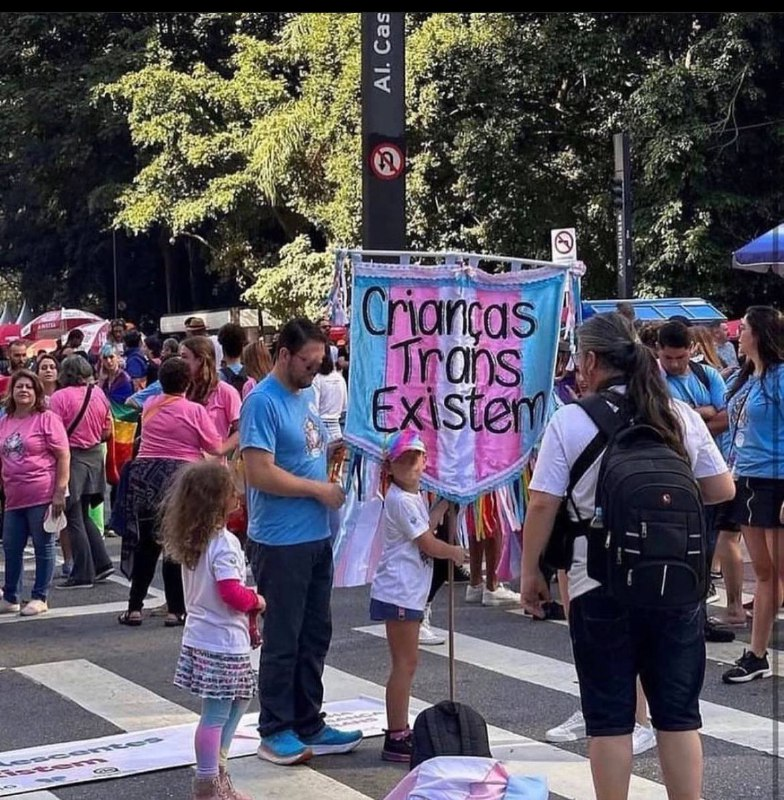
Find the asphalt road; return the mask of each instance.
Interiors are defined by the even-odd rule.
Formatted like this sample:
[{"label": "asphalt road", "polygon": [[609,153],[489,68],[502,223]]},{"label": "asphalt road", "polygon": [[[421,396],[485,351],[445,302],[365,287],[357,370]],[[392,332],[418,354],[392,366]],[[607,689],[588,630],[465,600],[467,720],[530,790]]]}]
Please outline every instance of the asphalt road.
[{"label": "asphalt road", "polygon": [[[115,619],[128,595],[122,581],[112,581],[88,591],[52,591],[51,612],[37,619],[0,616],[0,768],[10,751],[41,745],[52,745],[149,728],[171,711],[173,721],[190,719],[188,712],[198,712],[198,701],[171,684],[182,629],[166,629],[160,617],[146,617],[141,628],[120,627]],[[547,775],[553,797],[593,798],[584,743],[543,746],[545,731],[568,717],[578,707],[568,632],[563,624],[530,621],[512,610],[465,605],[463,587],[456,585],[456,698],[480,710],[491,727],[491,742],[515,772]],[[720,674],[748,641],[749,631],[744,629],[734,645],[710,645],[703,696],[706,799],[713,800],[781,797],[779,770],[784,748],[773,721],[781,718],[780,692],[784,663],[775,653],[774,667],[779,677],[742,686],[724,686]],[[405,768],[380,761],[380,738],[369,738],[351,755],[315,758],[308,767],[274,768],[251,756],[231,761],[238,783],[259,798],[328,798],[355,800],[383,798],[405,776]],[[383,633],[368,619],[368,587],[335,590],[333,600],[334,635],[328,659],[327,699],[365,695],[382,696],[389,663]],[[191,769],[182,767],[115,779],[69,786],[42,786],[42,791],[24,795],[29,800],[142,800],[189,797]],[[422,648],[413,695],[427,705],[448,696],[449,676],[446,646]],[[666,798],[654,749],[636,758],[631,798]],[[448,585],[435,600],[434,625],[446,627]],[[10,780],[0,777],[0,797],[7,795]],[[780,621],[773,647],[782,649]],[[116,558],[120,546],[115,538],[108,542]],[[146,706],[134,702],[139,695],[149,701]],[[151,607],[162,601],[151,597]]]}]

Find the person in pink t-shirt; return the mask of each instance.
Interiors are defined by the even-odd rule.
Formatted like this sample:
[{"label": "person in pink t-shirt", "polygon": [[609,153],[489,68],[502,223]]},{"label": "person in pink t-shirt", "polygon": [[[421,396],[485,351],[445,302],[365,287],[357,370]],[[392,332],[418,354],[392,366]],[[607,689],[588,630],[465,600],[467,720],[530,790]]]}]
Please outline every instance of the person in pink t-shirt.
[{"label": "person in pink t-shirt", "polygon": [[[54,517],[61,515],[65,507],[65,493],[68,483],[70,457],[66,432],[61,419],[46,408],[44,390],[38,376],[26,370],[14,372],[10,382],[10,393],[6,406],[6,415],[0,419],[0,463],[2,467],[2,482],[6,498],[3,519],[3,548],[5,559],[5,576],[0,613],[20,613],[24,616],[33,616],[48,611],[47,597],[55,566],[55,535],[44,530],[44,521],[50,506]],[[23,571],[23,554],[28,538],[32,538],[35,555],[35,579],[30,601],[22,608],[20,603]]]},{"label": "person in pink t-shirt", "polygon": [[[131,584],[128,609],[119,616],[118,623],[137,627],[142,621],[142,609],[161,551],[157,520],[164,493],[184,463],[200,461],[204,455],[221,456],[234,447],[219,434],[206,408],[187,399],[185,394],[191,381],[191,370],[182,358],[172,356],[161,365],[158,376],[164,394],[152,398],[145,403],[141,423],[141,442],[137,457],[130,468],[125,517],[134,521],[130,533],[124,536],[123,558],[128,564]],[[170,626],[182,625],[186,618],[181,573],[178,565],[164,557],[162,571],[168,613],[163,624]],[[127,546],[132,537],[134,541],[132,554]]]},{"label": "person in pink t-shirt", "polygon": [[241,396],[232,386],[220,380],[217,371],[213,346],[208,338],[195,336],[185,339],[180,345],[180,355],[189,367],[191,379],[186,398],[205,407],[213,421],[218,432],[223,437],[230,437],[235,447],[238,442],[237,428],[241,403]]},{"label": "person in pink t-shirt", "polygon": [[105,487],[105,460],[101,443],[107,439],[112,429],[112,419],[109,403],[104,394],[93,382],[93,371],[88,361],[80,355],[66,357],[61,365],[60,380],[62,388],[50,398],[50,409],[61,417],[67,431],[71,453],[69,496],[66,506],[67,528],[73,555],[73,567],[69,577],[55,586],[61,589],[92,588],[95,582],[105,580],[115,571],[101,534],[89,514],[90,508],[103,502]]}]

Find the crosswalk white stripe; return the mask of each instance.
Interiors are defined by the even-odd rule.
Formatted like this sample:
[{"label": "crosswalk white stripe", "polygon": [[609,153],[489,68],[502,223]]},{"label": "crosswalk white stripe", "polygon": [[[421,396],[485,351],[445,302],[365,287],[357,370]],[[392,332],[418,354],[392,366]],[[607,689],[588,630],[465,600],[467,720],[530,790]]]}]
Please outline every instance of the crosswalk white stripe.
[{"label": "crosswalk white stripe", "polygon": [[[5,615],[0,615],[0,624],[6,624],[54,619],[70,618],[105,613],[117,614],[126,610],[128,605],[127,601],[108,603],[102,603],[68,606],[60,606],[50,607],[47,612],[31,617],[23,617],[19,614]],[[148,598],[152,598],[152,602],[148,602],[148,608],[154,608],[162,604],[165,598],[164,592],[151,587],[148,591]],[[73,591],[87,592],[91,590],[58,590],[53,587],[49,598],[50,602],[58,603]],[[123,576],[113,575],[107,580],[125,587],[130,587],[130,583]]]},{"label": "crosswalk white stripe", "polygon": [[[708,660],[725,665],[733,665],[743,654],[744,649],[748,649],[750,645],[744,641],[737,640],[729,643],[706,642],[706,654]],[[784,679],[784,652],[770,648],[768,649],[769,663],[773,675]],[[521,616],[525,613],[519,608],[510,608],[506,612]],[[554,624],[566,627],[568,623],[558,620],[549,620],[547,624]],[[750,633],[750,626],[746,630]]]},{"label": "crosswalk white stripe", "polygon": [[6,796],[5,800],[59,800],[59,798],[54,794],[48,791],[38,791],[40,792],[35,792],[20,794]]},{"label": "crosswalk white stripe", "polygon": [[233,759],[230,763],[231,778],[236,787],[254,797],[266,800],[291,800],[291,798],[318,798],[318,800],[371,800],[368,796],[359,792],[335,779],[306,766],[294,767],[280,767],[254,757]]},{"label": "crosswalk white stripe", "polygon": [[[580,696],[574,665],[559,660],[455,632],[455,660],[503,675],[575,696]],[[780,737],[774,735],[774,723],[772,719],[702,700],[700,705],[703,722],[702,733],[707,736],[776,756],[774,744]],[[385,639],[385,630],[383,624],[355,629]],[[448,656],[447,647],[437,648],[426,648],[428,652],[444,657]],[[779,745],[777,755],[784,758],[784,745]],[[780,732],[784,734],[784,725],[780,724]],[[445,631],[434,630],[445,635]]]},{"label": "crosswalk white stripe", "polygon": [[[510,773],[546,776],[552,792],[572,800],[595,800],[589,762],[583,756],[488,724],[488,732],[494,756],[503,760]],[[330,701],[350,698],[363,695],[384,699],[384,687],[349,673],[327,666],[324,673],[325,695]],[[639,800],[667,800],[667,794],[663,785],[632,774],[629,796]],[[431,705],[423,700],[412,697],[410,704],[411,711],[418,712]]]},{"label": "crosswalk white stripe", "polygon": [[18,668],[16,671],[53,690],[125,731],[137,731],[189,723],[198,719],[198,715],[129,680],[86,660],[76,660],[39,664]]}]

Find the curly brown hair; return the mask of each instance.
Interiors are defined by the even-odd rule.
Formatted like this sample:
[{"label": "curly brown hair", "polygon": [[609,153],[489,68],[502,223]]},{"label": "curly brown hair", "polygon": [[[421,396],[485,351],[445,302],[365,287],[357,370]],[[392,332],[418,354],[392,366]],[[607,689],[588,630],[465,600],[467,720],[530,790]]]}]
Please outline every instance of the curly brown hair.
[{"label": "curly brown hair", "polygon": [[201,461],[186,466],[178,472],[161,505],[160,528],[165,554],[172,560],[194,570],[210,541],[225,525],[227,509],[236,493],[231,476],[226,466],[216,461]]},{"label": "curly brown hair", "polygon": [[180,346],[187,348],[196,358],[200,364],[200,370],[191,381],[186,394],[187,399],[205,406],[208,399],[218,384],[219,378],[217,371],[214,345],[209,338],[202,336],[194,336],[185,339]]}]

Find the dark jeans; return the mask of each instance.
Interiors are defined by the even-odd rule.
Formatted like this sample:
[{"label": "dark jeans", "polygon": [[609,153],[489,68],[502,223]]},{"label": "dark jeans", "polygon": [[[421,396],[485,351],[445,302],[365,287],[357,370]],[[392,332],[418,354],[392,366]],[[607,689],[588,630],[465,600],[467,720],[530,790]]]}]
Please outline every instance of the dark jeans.
[{"label": "dark jeans", "polygon": [[259,671],[259,696],[260,706],[259,731],[262,737],[291,728],[300,736],[312,736],[325,726],[322,718],[323,686],[322,677],[325,659],[331,642],[332,626],[330,605],[333,573],[332,550],[329,537],[318,541],[290,545],[272,546],[249,541],[247,549],[258,591],[265,597],[267,606],[264,618],[264,638]]},{"label": "dark jeans", "polygon": [[650,709],[653,728],[662,731],[684,731],[700,729],[701,725],[699,698],[705,672],[704,605],[699,603],[668,609],[625,608],[599,587],[571,600],[569,625],[586,729],[589,736],[615,736],[631,734],[635,725],[636,679],[639,675]]},{"label": "dark jeans", "polygon": [[92,582],[96,574],[104,571],[112,567],[112,563],[106,549],[102,535],[92,520],[89,515],[90,505],[90,498],[87,494],[81,497],[71,497],[67,499],[66,509],[67,527],[73,554],[73,566],[70,576],[79,581]]},{"label": "dark jeans", "polygon": [[[154,520],[139,519],[139,541],[134,555],[128,611],[141,611],[155,572],[157,562],[162,550],[154,525]],[[162,573],[168,613],[177,615],[186,613],[181,570],[180,565],[164,557],[162,567]]]}]

